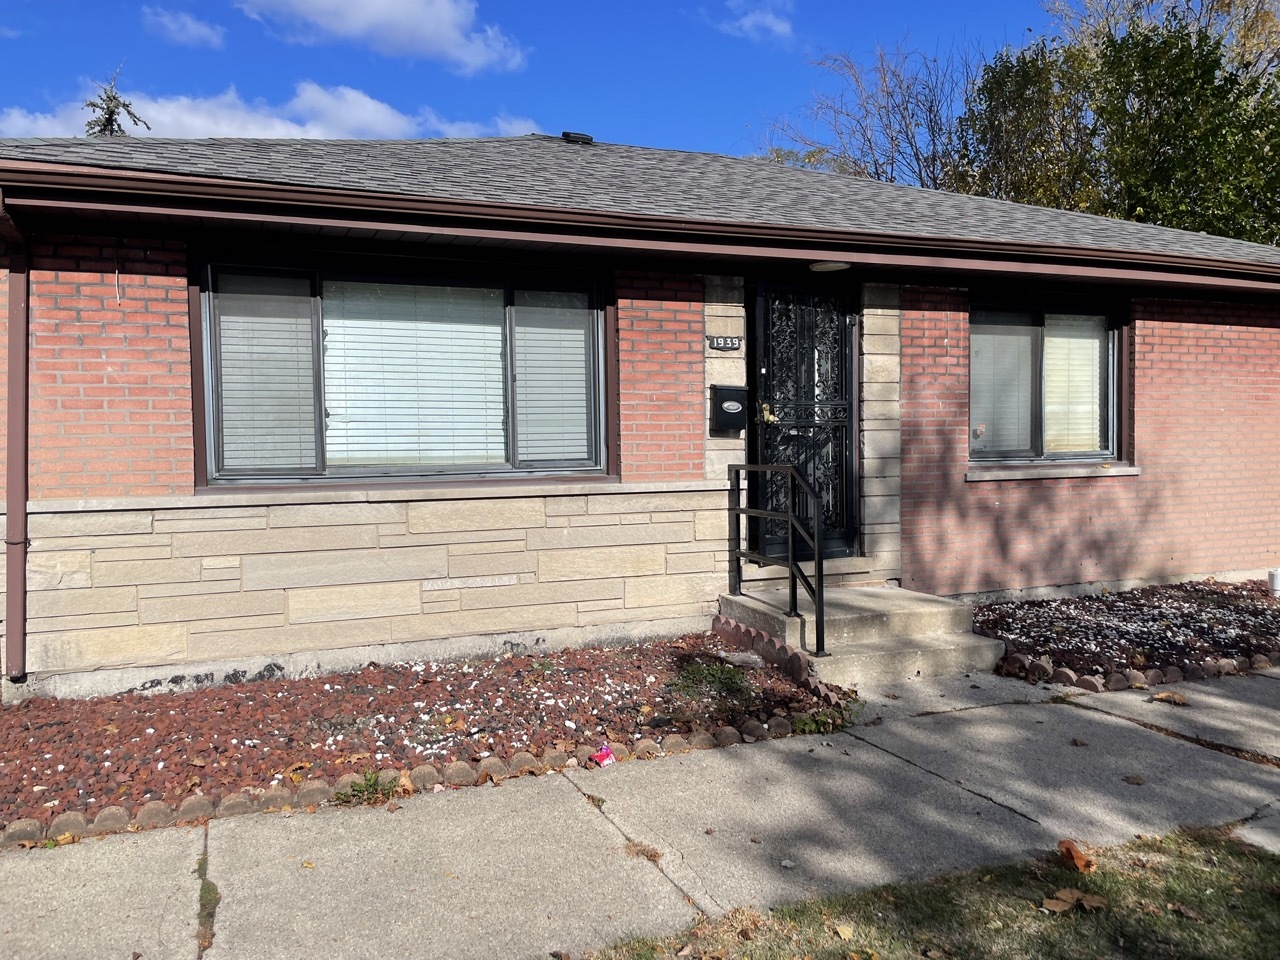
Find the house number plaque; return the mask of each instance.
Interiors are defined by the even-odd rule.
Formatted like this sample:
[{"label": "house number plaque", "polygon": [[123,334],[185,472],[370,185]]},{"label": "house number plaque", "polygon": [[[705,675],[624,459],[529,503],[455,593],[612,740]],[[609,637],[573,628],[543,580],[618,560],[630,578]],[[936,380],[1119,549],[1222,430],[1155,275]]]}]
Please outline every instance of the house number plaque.
[{"label": "house number plaque", "polygon": [[709,348],[713,350],[724,351],[735,351],[741,349],[742,345],[742,337],[738,336],[708,336],[707,339]]}]

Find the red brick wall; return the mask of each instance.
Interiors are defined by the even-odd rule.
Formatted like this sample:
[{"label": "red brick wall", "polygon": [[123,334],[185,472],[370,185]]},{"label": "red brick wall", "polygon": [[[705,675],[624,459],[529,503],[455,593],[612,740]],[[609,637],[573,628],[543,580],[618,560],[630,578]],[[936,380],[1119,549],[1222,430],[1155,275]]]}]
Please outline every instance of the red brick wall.
[{"label": "red brick wall", "polygon": [[[1273,566],[1280,560],[1280,329],[1252,324],[1280,322],[1280,313],[1226,306],[1145,302],[1134,305],[1133,447],[1142,476],[1015,481],[966,482],[968,381],[967,296],[959,291],[908,289],[903,294],[902,340],[903,494],[903,586],[942,594],[1132,578],[1145,578]],[[1192,317],[1215,320],[1213,326],[1188,323]]]},{"label": "red brick wall", "polygon": [[620,457],[623,481],[702,479],[704,474],[705,403],[704,350],[704,286],[702,278],[630,273],[618,277],[617,298],[620,410]]},{"label": "red brick wall", "polygon": [[138,244],[78,239],[37,245],[32,248],[30,453],[32,499],[140,496],[191,493],[194,487],[191,367],[185,254],[175,243]]}]

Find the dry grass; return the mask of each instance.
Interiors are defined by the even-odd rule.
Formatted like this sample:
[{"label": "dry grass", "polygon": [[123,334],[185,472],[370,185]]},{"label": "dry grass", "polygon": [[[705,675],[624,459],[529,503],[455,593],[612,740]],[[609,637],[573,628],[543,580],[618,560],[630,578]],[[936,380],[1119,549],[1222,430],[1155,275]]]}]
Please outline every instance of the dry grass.
[{"label": "dry grass", "polygon": [[[922,883],[892,885],[856,894],[809,901],[769,911],[737,910],[716,921],[703,921],[676,937],[630,941],[594,955],[597,960],[656,960],[675,957],[733,960],[996,960],[1210,960],[1276,960],[1280,948],[1280,859],[1231,839],[1226,830],[1199,830],[1137,840],[1121,847],[1089,849],[1098,869],[1089,875],[1076,872],[1053,855],[1024,864],[953,874]],[[1058,913],[1043,904],[1063,893],[1068,908]],[[1075,892],[1089,899],[1076,903]]]},{"label": "dry grass", "polygon": [[639,859],[644,858],[657,865],[661,859],[662,853],[656,847],[638,840],[630,839],[626,843],[624,849],[628,856]]}]

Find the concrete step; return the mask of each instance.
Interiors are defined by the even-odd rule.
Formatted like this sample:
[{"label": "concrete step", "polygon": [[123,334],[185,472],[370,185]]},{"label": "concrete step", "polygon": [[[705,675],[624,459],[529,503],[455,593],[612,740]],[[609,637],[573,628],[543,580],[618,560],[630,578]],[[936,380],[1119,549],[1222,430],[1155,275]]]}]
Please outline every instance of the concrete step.
[{"label": "concrete step", "polygon": [[970,672],[990,672],[1004,652],[1004,643],[969,632],[954,632],[942,634],[882,637],[828,650],[831,655],[813,660],[820,680],[855,690],[861,684],[884,684],[917,677],[938,677]]},{"label": "concrete step", "polygon": [[[971,608],[964,603],[892,587],[829,588],[825,595],[825,645],[829,656],[814,660],[821,679],[847,687],[856,687],[859,682],[890,682],[915,676],[931,676],[960,671],[992,669],[1004,650],[1002,643],[973,634]],[[813,605],[801,591],[797,618],[786,617],[787,594],[785,588],[773,588],[736,596],[721,595],[720,614],[769,633],[796,648],[814,650]]]},{"label": "concrete step", "polygon": [[[972,627],[972,614],[969,605],[944,598],[893,587],[838,587],[826,589],[824,598],[826,646],[830,651],[847,642],[857,642],[877,638],[970,631]],[[754,589],[739,596],[721,595],[720,614],[770,633],[793,646],[812,650],[813,605],[803,590],[799,590],[798,618],[786,618],[787,592],[785,588]]]}]

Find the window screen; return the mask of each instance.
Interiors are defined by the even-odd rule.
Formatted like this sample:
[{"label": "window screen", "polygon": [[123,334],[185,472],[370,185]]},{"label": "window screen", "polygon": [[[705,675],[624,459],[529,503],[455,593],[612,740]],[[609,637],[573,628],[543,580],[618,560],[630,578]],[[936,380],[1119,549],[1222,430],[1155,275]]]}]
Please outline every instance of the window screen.
[{"label": "window screen", "polygon": [[589,415],[593,408],[593,323],[585,293],[515,292],[515,338],[518,459],[523,463],[588,461],[592,457],[594,428]]},{"label": "window screen", "polygon": [[221,469],[228,471],[287,471],[312,472],[317,468],[316,397],[314,381],[313,320],[309,277],[222,276],[214,300],[218,396],[216,406],[220,420],[218,434]]},{"label": "window screen", "polygon": [[[1033,433],[1039,329],[1024,323],[974,323],[970,331],[971,425],[971,454],[996,452],[1027,455],[1033,451]],[[996,319],[986,314],[985,320]]]}]

